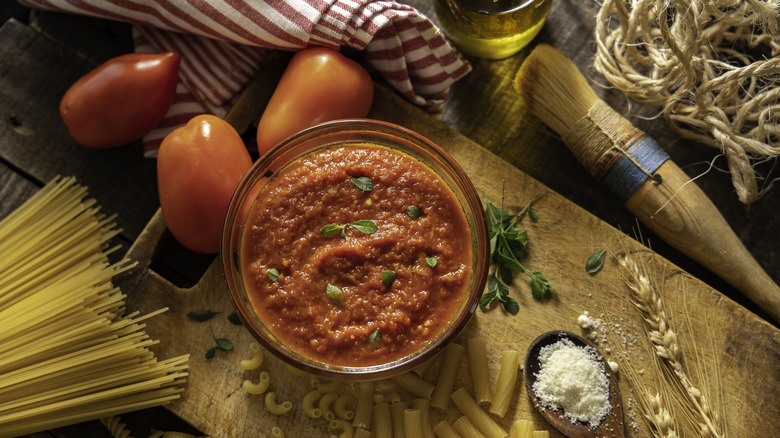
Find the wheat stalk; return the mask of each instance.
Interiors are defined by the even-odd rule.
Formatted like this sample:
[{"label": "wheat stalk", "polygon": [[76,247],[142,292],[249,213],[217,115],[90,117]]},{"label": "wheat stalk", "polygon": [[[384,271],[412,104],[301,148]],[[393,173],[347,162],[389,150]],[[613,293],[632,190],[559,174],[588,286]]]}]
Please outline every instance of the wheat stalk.
[{"label": "wheat stalk", "polygon": [[[672,329],[664,311],[662,298],[658,290],[651,281],[646,271],[639,266],[628,254],[624,253],[617,256],[618,263],[623,267],[628,274],[626,278],[626,284],[633,293],[632,302],[640,311],[644,320],[647,324],[646,329],[657,357],[661,358],[672,383],[679,389],[684,399],[690,402],[691,412],[698,426],[700,435],[704,437],[718,438],[722,436],[711,407],[706,397],[691,381],[682,365],[682,353],[676,333]],[[652,409],[651,422],[657,426],[665,421],[665,414],[658,409],[662,409],[662,399],[658,395],[652,397],[649,404]],[[660,420],[657,424],[654,420]]]}]

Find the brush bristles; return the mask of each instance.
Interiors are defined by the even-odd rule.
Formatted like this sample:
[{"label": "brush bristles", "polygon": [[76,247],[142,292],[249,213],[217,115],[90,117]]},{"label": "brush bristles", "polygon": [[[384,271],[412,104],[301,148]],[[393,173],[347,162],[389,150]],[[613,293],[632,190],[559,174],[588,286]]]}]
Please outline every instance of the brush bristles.
[{"label": "brush bristles", "polygon": [[562,136],[578,121],[585,116],[598,98],[577,67],[567,56],[557,49],[545,44],[539,44],[529,55],[520,68],[514,80],[514,86],[532,113]]}]

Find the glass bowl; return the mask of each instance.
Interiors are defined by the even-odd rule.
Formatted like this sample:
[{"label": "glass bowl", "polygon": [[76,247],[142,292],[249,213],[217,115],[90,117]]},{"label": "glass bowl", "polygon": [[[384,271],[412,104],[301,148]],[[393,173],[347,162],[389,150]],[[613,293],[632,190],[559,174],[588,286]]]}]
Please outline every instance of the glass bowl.
[{"label": "glass bowl", "polygon": [[[390,123],[364,119],[327,122],[305,130],[285,140],[260,157],[236,189],[228,209],[222,236],[221,258],[230,298],[243,324],[264,348],[292,366],[321,377],[344,380],[373,380],[395,376],[419,366],[440,351],[460,333],[473,315],[485,286],[489,263],[489,239],[481,201],[472,183],[462,169],[446,152],[426,138],[408,129]],[[268,183],[289,164],[309,154],[338,146],[363,144],[376,145],[409,155],[434,172],[451,190],[463,210],[470,234],[472,259],[465,294],[458,304],[453,316],[432,339],[415,351],[384,363],[361,365],[343,365],[309,357],[300,350],[284,343],[261,318],[253,305],[246,281],[248,274],[243,265],[241,256],[246,222],[256,201]]]}]

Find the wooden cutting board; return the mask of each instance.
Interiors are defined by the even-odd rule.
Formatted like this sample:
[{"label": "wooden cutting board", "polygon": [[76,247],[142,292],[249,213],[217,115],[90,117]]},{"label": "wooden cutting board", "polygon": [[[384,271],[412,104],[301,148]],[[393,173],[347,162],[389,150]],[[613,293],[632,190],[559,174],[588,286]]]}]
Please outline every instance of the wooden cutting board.
[{"label": "wooden cutting board", "polygon": [[[517,211],[538,195],[534,208],[540,221],[520,224],[528,230],[530,255],[524,265],[533,270],[541,270],[554,282],[552,299],[542,302],[534,300],[525,281],[516,281],[511,292],[520,304],[520,313],[511,316],[500,308],[480,309],[457,341],[464,344],[469,337],[481,336],[487,339],[490,371],[495,386],[500,351],[510,349],[524,352],[534,338],[548,330],[566,330],[583,333],[576,319],[585,312],[601,320],[609,342],[600,344],[601,352],[621,365],[618,375],[623,398],[627,436],[650,436],[638,399],[665,378],[653,368],[649,341],[615,255],[623,252],[647,268],[651,280],[661,290],[665,313],[678,337],[688,375],[703,392],[731,436],[761,436],[780,427],[780,331],[664,259],[624,233],[612,227],[433,118],[379,86],[371,116],[410,128],[435,141],[460,163],[480,193],[498,203],[504,190],[504,206],[511,212]],[[155,348],[160,359],[190,353],[188,385],[182,397],[168,409],[212,437],[271,436],[271,428],[278,425],[290,437],[338,435],[338,431],[329,429],[326,420],[306,418],[299,402],[311,388],[309,380],[290,373],[280,361],[268,354],[260,370],[242,371],[239,361],[250,357],[251,336],[242,327],[231,324],[226,317],[232,312],[218,257],[197,285],[189,289],[178,288],[150,269],[151,262],[169,237],[159,211],[127,254],[140,262],[137,268],[117,280],[121,288],[132,291],[127,308],[145,313],[167,306],[169,311],[148,320],[147,334],[161,342]],[[525,390],[521,372],[507,416],[494,419],[508,431],[513,420],[532,419],[537,429],[550,429],[552,436],[559,436],[532,407]],[[241,386],[245,379],[256,381],[261,370],[268,371],[277,400],[293,402],[294,407],[287,415],[275,416],[264,409],[263,398],[246,393]],[[204,355],[211,346],[211,329],[215,336],[230,339],[236,348],[207,360]],[[590,255],[604,248],[608,253],[603,269],[593,276],[584,269]],[[431,422],[453,421],[461,415],[452,402],[446,411],[432,410]],[[207,322],[196,322],[185,317],[189,310],[208,309],[223,312]],[[471,387],[468,362],[464,356],[455,387]],[[407,401],[414,397],[391,381],[378,382],[378,392],[399,391]],[[679,436],[696,436],[678,409],[671,412],[679,421]],[[638,374],[638,379],[629,379],[630,368]],[[353,391],[348,385],[342,385],[340,392]]]}]

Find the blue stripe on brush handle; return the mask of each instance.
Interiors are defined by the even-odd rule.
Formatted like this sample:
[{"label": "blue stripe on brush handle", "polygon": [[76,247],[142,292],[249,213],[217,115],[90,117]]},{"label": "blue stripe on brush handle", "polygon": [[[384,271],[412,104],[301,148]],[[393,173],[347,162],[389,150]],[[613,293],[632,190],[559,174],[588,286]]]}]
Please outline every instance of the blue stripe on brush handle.
[{"label": "blue stripe on brush handle", "polygon": [[624,205],[640,186],[658,169],[669,157],[661,148],[653,138],[646,134],[642,134],[630,145],[625,150],[625,154],[631,155],[632,160],[623,154],[617,159],[603,177],[601,183],[614,193]]}]

